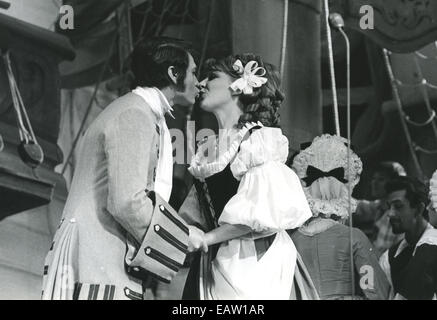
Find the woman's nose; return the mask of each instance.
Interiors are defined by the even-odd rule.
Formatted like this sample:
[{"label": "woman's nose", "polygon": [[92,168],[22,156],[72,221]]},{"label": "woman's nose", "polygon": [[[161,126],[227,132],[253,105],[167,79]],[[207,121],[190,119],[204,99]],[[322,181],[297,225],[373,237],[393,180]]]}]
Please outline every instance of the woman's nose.
[{"label": "woman's nose", "polygon": [[195,86],[201,91],[203,91],[205,89],[206,85],[206,79],[203,80]]},{"label": "woman's nose", "polygon": [[202,82],[201,80],[199,84],[202,88],[206,87],[207,82],[207,78],[203,79]]}]

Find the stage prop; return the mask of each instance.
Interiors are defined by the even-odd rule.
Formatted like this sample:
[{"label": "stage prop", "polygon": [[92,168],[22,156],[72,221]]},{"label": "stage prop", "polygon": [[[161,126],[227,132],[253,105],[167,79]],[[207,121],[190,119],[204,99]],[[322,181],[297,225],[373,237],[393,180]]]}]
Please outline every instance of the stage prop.
[{"label": "stage prop", "polygon": [[[358,152],[363,159],[379,161],[381,155],[389,155],[406,166],[409,173],[426,180],[436,168],[437,154],[437,126],[435,120],[435,104],[437,100],[437,71],[437,48],[435,43],[437,39],[437,2],[428,0],[407,1],[393,0],[338,0],[330,2],[330,11],[341,14],[347,28],[357,31],[366,37],[368,56],[374,90],[373,107],[369,107],[358,123],[353,140],[359,148]],[[385,118],[381,127],[375,127],[375,122],[368,122],[367,129],[362,130],[365,119],[377,110],[380,118]],[[378,137],[371,140],[372,132],[379,132]],[[384,92],[392,92],[388,98]]]},{"label": "stage prop", "polygon": [[58,65],[62,60],[72,60],[75,55],[69,42],[65,37],[50,31],[5,15],[0,14],[0,48],[3,54],[9,53],[11,68],[28,114],[30,122],[44,154],[44,163],[34,168],[25,163],[19,153],[18,148],[21,143],[17,123],[17,118],[12,99],[5,63],[3,58],[0,63],[0,138],[0,194],[0,220],[10,215],[47,204],[51,201],[55,185],[63,182],[62,176],[54,172],[54,167],[62,161],[62,153],[57,145],[57,141],[59,130],[60,108],[60,85]]}]

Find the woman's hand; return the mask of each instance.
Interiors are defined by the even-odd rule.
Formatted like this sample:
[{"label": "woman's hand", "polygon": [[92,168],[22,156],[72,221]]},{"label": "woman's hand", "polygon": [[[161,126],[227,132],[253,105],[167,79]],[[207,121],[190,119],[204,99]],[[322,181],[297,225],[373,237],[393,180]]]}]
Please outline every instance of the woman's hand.
[{"label": "woman's hand", "polygon": [[206,253],[207,251],[208,253],[208,246],[205,239],[205,233],[201,230],[198,228],[194,226],[188,226],[189,230],[189,238],[188,251],[190,252],[194,252],[200,250],[201,250]]}]

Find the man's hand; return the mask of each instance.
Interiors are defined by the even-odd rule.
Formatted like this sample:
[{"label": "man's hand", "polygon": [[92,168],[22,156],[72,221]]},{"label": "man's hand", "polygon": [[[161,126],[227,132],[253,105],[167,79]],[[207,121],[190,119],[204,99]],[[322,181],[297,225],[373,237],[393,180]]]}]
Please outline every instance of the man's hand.
[{"label": "man's hand", "polygon": [[189,238],[188,251],[191,252],[197,251],[201,249],[204,252],[208,252],[208,246],[205,240],[205,233],[201,230],[194,226],[188,226],[189,230]]}]

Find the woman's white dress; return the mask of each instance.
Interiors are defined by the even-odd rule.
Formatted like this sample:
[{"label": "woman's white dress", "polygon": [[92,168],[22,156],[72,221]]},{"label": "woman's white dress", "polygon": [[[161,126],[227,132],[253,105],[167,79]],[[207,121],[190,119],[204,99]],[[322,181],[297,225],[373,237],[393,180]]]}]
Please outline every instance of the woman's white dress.
[{"label": "woman's white dress", "polygon": [[[201,180],[221,171],[229,164],[233,175],[240,182],[237,193],[228,201],[218,221],[219,225],[228,224],[248,225],[253,231],[246,236],[228,241],[221,244],[208,275],[200,273],[200,299],[289,299],[292,291],[297,252],[293,242],[285,230],[299,228],[312,215],[297,175],[285,164],[288,154],[288,141],[279,128],[264,127],[253,132],[247,139],[243,139],[249,127],[245,127],[235,134],[220,141],[231,141],[225,148],[213,138],[201,145],[189,169],[193,176]],[[262,257],[258,257],[254,240],[276,234],[274,241]],[[188,221],[202,223],[202,217],[195,217],[196,213],[182,207],[180,212]]]}]

